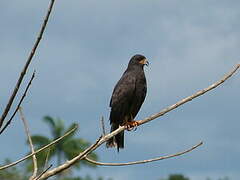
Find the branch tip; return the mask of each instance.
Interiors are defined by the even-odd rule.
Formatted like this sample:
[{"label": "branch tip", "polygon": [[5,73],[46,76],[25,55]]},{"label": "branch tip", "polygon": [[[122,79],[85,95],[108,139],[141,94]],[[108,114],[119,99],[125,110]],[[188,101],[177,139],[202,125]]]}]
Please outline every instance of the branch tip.
[{"label": "branch tip", "polygon": [[86,156],[85,159],[87,161],[96,165],[107,166],[122,166],[133,165],[147,163],[151,162],[158,161],[171,158],[179,156],[187,153],[192,151],[197,148],[203,144],[203,142],[201,142],[184,151],[169,155],[165,156],[161,156],[156,158],[144,160],[136,161],[132,162],[120,163],[108,163],[98,162],[91,159]]}]

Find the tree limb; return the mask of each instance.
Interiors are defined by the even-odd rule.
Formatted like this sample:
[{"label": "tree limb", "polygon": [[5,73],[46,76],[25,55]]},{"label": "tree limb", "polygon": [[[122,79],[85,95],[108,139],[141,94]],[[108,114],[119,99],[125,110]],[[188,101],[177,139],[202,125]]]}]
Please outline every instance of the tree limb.
[{"label": "tree limb", "polygon": [[[87,155],[96,149],[112,137],[116,135],[127,128],[128,127],[122,126],[121,125],[118,129],[104,136],[99,138],[96,142],[84,151],[82,152],[77,156],[72,159],[67,161],[63,164],[45,173],[39,180],[47,179],[48,178],[68,168],[72,165],[78,161],[83,159],[87,157]],[[240,68],[240,64],[238,64],[233,70],[221,79],[215,83],[204,89],[180,101],[173,105],[168,107],[156,114],[148,117],[142,120],[138,121],[139,125],[141,125],[159,117],[186,103],[186,102],[190,101],[199,96],[204,94],[209,91],[215,88],[223,83],[228,79]],[[201,145],[201,144],[202,143],[198,144]]]},{"label": "tree limb", "polygon": [[[22,122],[23,121],[25,132],[27,136],[30,148],[32,153],[35,153],[34,148],[30,134],[29,127],[27,122],[22,111],[22,109],[23,108],[19,107],[19,111]],[[33,173],[31,177],[30,176],[29,180],[33,180],[37,175],[38,168],[37,165],[37,159],[35,154],[32,156],[33,160]]]},{"label": "tree limb", "polygon": [[54,4],[55,0],[51,0],[51,2],[48,9],[46,16],[45,16],[43,24],[42,23],[41,29],[34,45],[32,49],[20,75],[13,92],[3,112],[3,113],[0,118],[0,128],[1,128],[6,117],[7,116],[10,109],[14,100],[19,89],[23,79],[26,73],[30,63],[31,63],[33,57],[40,42],[42,38],[44,32],[50,15]]},{"label": "tree limb", "polygon": [[[240,68],[240,64],[237,64],[235,68],[221,79],[215,83],[204,89],[199,91],[196,93],[188,97],[183,99],[172,105],[155,114],[148,117],[142,120],[137,121],[139,126],[155,119],[166,114],[167,113],[188,102],[194,99],[199,96],[200,96],[213,89],[217,87],[223,83],[228,79]],[[112,137],[116,135],[126,129],[128,128],[124,126],[120,126],[119,128],[112,132],[104,136],[103,137],[99,143],[103,141],[105,142]]]},{"label": "tree limb", "polygon": [[[88,154],[95,150],[96,149],[112,137],[116,135],[127,128],[128,127],[120,126],[118,129],[102,137],[101,137],[93,144],[88,148],[72,159],[67,161],[63,164],[55,168],[50,171],[45,172],[39,179],[40,180],[46,179],[68,168],[74,164],[78,161],[86,158]],[[148,117],[142,120],[138,121],[140,126],[141,125],[159,117],[159,116],[163,116],[163,115],[184,104],[189,101],[190,101],[199,96],[215,88],[220,85],[233,75],[238,69],[239,69],[240,65],[239,63],[234,69],[234,70],[229,73],[221,79],[215,83],[204,89],[184,99],[169,107],[164,109],[158,113],[154,115]],[[33,153],[21,159],[21,161],[25,160],[33,155]],[[0,170],[5,168],[10,167],[10,165],[6,165],[8,166],[0,167]],[[35,154],[39,152],[43,149],[39,149],[39,150],[35,152]],[[15,164],[19,163],[20,159],[18,162],[14,164],[12,162],[11,166],[15,165]],[[198,143],[200,144],[196,145],[197,147],[201,145],[203,143]],[[49,143],[48,148],[50,145]]]},{"label": "tree limb", "polygon": [[151,159],[144,160],[131,162],[123,163],[108,163],[98,162],[91,159],[87,157],[85,157],[85,161],[86,160],[91,163],[98,165],[107,166],[122,166],[131,165],[147,163],[157,161],[171,158],[185,154],[195,149],[203,144],[203,142],[201,142],[196,145],[188,149],[181,152],[180,152],[173,154],[165,156],[163,156]]}]

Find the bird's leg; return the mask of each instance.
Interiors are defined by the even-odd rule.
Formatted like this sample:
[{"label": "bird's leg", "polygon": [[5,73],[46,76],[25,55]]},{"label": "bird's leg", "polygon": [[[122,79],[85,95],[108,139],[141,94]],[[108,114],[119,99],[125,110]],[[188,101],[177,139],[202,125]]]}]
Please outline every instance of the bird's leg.
[{"label": "bird's leg", "polygon": [[137,126],[140,124],[136,121],[130,121],[132,122],[128,122],[124,125],[126,126],[128,131],[135,130],[137,130]]}]

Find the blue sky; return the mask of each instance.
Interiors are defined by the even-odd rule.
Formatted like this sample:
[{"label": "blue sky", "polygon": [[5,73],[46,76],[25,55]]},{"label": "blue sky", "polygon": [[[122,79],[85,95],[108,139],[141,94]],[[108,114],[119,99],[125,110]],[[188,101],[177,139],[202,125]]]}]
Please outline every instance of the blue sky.
[{"label": "blue sky", "polygon": [[[24,111],[29,122],[32,134],[44,132],[49,133],[48,127],[41,120],[45,114],[64,119],[67,125],[76,122],[81,126],[77,135],[92,142],[101,134],[99,118],[105,116],[105,123],[108,127],[109,102],[113,87],[124,71],[131,56],[137,53],[144,54],[150,62],[150,66],[145,69],[148,85],[148,95],[136,119],[142,119],[215,82],[240,62],[240,27],[239,23],[240,13],[240,2],[235,0],[223,1],[212,0],[192,1],[143,0],[101,1],[94,0],[84,1],[70,0],[66,1],[57,1],[43,39],[30,67],[25,84],[35,68],[36,76],[28,96],[23,103]],[[128,179],[132,180],[143,179],[149,179],[156,180],[161,177],[165,177],[170,173],[182,173],[194,180],[201,180],[207,177],[217,178],[227,176],[234,180],[238,180],[240,175],[239,166],[240,139],[239,127],[240,77],[239,73],[220,87],[201,97],[144,126],[139,127],[137,131],[126,133],[125,149],[118,154],[115,150],[107,149],[103,146],[97,150],[101,161],[118,162],[146,159],[183,150],[203,140],[205,144],[193,152],[177,158],[141,165],[122,167],[100,167],[95,170],[83,169],[75,173],[80,175],[90,173],[94,176],[114,177],[115,180]],[[49,1],[45,0],[40,1],[18,0],[13,1],[1,0],[0,5],[0,17],[1,21],[0,36],[0,83],[0,109],[4,108],[35,39],[46,11]],[[11,125],[0,139],[2,143],[0,158],[10,157],[16,159],[24,155],[28,151],[22,124],[17,115]]]}]

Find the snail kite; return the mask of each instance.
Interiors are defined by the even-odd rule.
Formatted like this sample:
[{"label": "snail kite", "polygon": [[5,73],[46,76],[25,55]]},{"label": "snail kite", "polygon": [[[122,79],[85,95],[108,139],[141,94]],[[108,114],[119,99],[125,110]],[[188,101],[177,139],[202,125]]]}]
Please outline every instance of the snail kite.
[{"label": "snail kite", "polygon": [[[130,60],[127,68],[120,79],[117,83],[113,91],[110,103],[111,110],[110,115],[111,132],[119,128],[119,126],[126,126],[130,129],[138,125],[134,119],[141,107],[145,98],[147,90],[146,78],[143,69],[144,65],[148,65],[148,62],[144,56],[138,54],[133,56]],[[107,147],[117,147],[118,152],[120,148],[124,148],[124,130],[112,138],[107,141]]]}]

